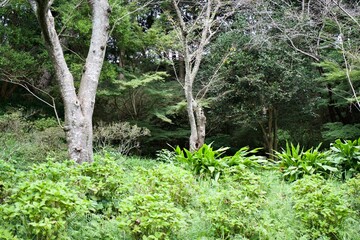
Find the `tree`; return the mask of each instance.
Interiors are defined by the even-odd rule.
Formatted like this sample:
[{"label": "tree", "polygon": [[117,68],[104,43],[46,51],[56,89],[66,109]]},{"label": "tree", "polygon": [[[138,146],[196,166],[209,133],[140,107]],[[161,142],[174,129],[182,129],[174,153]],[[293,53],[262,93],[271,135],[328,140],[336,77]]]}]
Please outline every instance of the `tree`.
[{"label": "tree", "polygon": [[[175,28],[180,42],[182,55],[184,60],[185,68],[185,77],[183,87],[187,104],[187,112],[191,131],[189,141],[189,149],[192,151],[199,149],[204,144],[206,133],[206,118],[203,107],[200,100],[206,93],[208,86],[212,83],[207,82],[202,90],[198,94],[194,93],[194,85],[197,80],[197,75],[208,45],[220,28],[225,22],[245,1],[230,1],[213,0],[201,1],[191,4],[186,1],[182,1],[172,0],[172,4],[175,10],[176,15]],[[202,96],[197,99],[197,95]]]},{"label": "tree", "polygon": [[95,102],[96,91],[101,70],[103,64],[108,36],[110,7],[107,0],[90,0],[89,4],[92,10],[92,32],[89,49],[82,75],[79,89],[77,91],[74,84],[74,78],[67,65],[60,40],[55,28],[55,23],[54,18],[50,9],[53,1],[45,0],[28,0],[36,15],[55,70],[56,77],[59,83],[61,93],[64,105],[65,122],[63,128],[66,134],[69,157],[79,163],[92,161],[93,157],[93,139],[92,118]]}]

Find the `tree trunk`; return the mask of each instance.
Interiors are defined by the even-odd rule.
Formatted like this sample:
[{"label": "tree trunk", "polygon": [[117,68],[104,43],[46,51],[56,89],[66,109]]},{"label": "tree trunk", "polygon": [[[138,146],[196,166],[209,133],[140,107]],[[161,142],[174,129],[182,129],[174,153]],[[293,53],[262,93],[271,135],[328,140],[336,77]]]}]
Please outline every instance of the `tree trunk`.
[{"label": "tree trunk", "polygon": [[55,29],[54,19],[50,10],[50,5],[49,1],[39,0],[28,0],[36,14],[55,69],[55,73],[60,86],[61,93],[64,104],[65,120],[64,128],[68,145],[69,158],[79,163],[86,162],[91,162],[93,159],[93,141],[92,118],[95,102],[96,91],[101,70],[103,64],[108,36],[109,23],[108,16],[110,12],[110,8],[107,0],[88,0],[92,10],[92,27],[93,27],[90,46],[78,92],[78,95],[75,88],[73,76],[70,71],[65,60],[60,41]]},{"label": "tree trunk", "polygon": [[272,106],[267,109],[266,110],[266,114],[267,122],[262,122],[260,121],[258,122],[261,128],[263,135],[264,143],[264,147],[269,156],[270,159],[273,159],[273,155],[274,151],[276,151],[278,147],[278,139],[277,135],[278,127],[277,112],[276,108]]},{"label": "tree trunk", "polygon": [[184,61],[183,56],[180,56],[179,59],[179,79],[182,83],[185,79],[185,68],[184,64],[185,65]]},{"label": "tree trunk", "polygon": [[122,48],[119,52],[119,62],[118,66],[121,68],[121,72],[119,74],[119,80],[124,80],[125,78],[125,76],[123,72],[124,71],[125,63],[125,52]]}]

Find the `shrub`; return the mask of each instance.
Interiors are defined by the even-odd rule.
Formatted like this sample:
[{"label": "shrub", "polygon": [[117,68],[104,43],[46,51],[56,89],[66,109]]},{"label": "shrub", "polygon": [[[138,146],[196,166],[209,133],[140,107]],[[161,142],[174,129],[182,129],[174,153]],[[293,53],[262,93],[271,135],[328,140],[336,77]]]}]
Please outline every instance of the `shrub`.
[{"label": "shrub", "polygon": [[186,208],[193,200],[193,196],[198,190],[198,186],[196,183],[196,181],[191,173],[179,167],[172,165],[165,164],[161,164],[154,168],[150,169],[138,168],[138,174],[132,177],[136,179],[134,183],[135,192],[139,193],[143,193],[154,194],[159,193],[164,194],[170,196],[171,201],[175,203],[176,206],[180,206]]},{"label": "shrub", "polygon": [[175,158],[176,160],[176,156],[175,152],[171,151],[167,149],[162,149],[158,151],[157,150],[156,156],[156,160],[161,162],[170,163],[174,162]]},{"label": "shrub", "polygon": [[259,211],[264,201],[264,192],[262,192],[260,187],[259,178],[253,174],[248,170],[244,170],[242,176],[238,175],[238,182],[226,177],[216,186],[209,192],[204,192],[200,200],[205,208],[206,218],[211,222],[215,237],[223,239],[234,239],[235,235],[243,239],[252,238],[259,236],[260,220]]},{"label": "shrub", "polygon": [[0,115],[0,132],[5,133],[10,133],[18,135],[20,135],[29,130],[30,126],[28,122],[24,119],[20,108],[20,110],[7,113]]},{"label": "shrub", "polygon": [[14,232],[19,236],[25,236],[29,239],[35,238],[38,239],[57,239],[65,229],[67,218],[74,214],[81,215],[88,211],[89,202],[79,197],[75,191],[71,189],[63,182],[55,182],[48,180],[38,180],[29,182],[27,181],[20,183],[18,187],[14,189],[11,195],[0,208],[0,212],[2,212],[3,221],[11,223],[10,230]]},{"label": "shrub", "polygon": [[360,174],[357,175],[357,176],[353,178],[348,180],[345,185],[344,188],[346,194],[345,194],[347,198],[351,204],[353,210],[360,216]]},{"label": "shrub", "polygon": [[3,226],[0,226],[0,240],[17,240],[19,239],[15,236],[9,231],[3,228]]},{"label": "shrub", "polygon": [[40,180],[50,180],[54,182],[65,182],[69,184],[71,183],[73,177],[78,177],[79,173],[79,169],[77,168],[77,164],[73,161],[69,161],[57,162],[51,158],[47,158],[47,162],[44,162],[39,164],[35,164],[30,167],[30,169],[25,172],[23,172],[23,176],[20,174],[17,175],[25,180],[33,181]]},{"label": "shrub", "polygon": [[41,118],[34,121],[33,124],[36,130],[43,131],[49,128],[55,127],[59,127],[59,125],[56,119],[48,117],[49,118]]},{"label": "shrub", "polygon": [[225,161],[224,161],[219,157],[229,148],[222,148],[215,150],[209,145],[205,144],[195,152],[191,152],[186,149],[181,150],[179,146],[175,149],[177,162],[178,161],[183,164],[188,168],[195,174],[201,177],[206,177],[218,180],[224,168],[228,167]]},{"label": "shrub", "polygon": [[181,227],[185,226],[185,215],[180,209],[176,208],[171,201],[170,196],[163,194],[136,194],[122,200],[119,207],[120,214],[117,219],[120,223],[120,226],[130,234],[135,239],[170,239],[170,237],[176,235],[177,231],[179,231]]},{"label": "shrub", "polygon": [[338,139],[333,143],[332,143],[330,148],[332,151],[332,156],[333,160],[339,167],[341,171],[343,179],[346,179],[354,176],[358,173],[360,173],[360,138],[358,139],[353,141],[349,140],[341,141],[343,140]]},{"label": "shrub", "polygon": [[14,174],[15,176],[16,171],[12,165],[0,159],[0,204],[2,203],[5,198],[8,194],[9,187],[12,185]]},{"label": "shrub", "polygon": [[258,156],[254,155],[262,148],[256,148],[251,150],[248,146],[244,147],[243,147],[236,152],[233,156],[228,156],[223,158],[228,166],[230,167],[235,166],[237,166],[243,169],[247,168],[248,169],[258,169],[264,166],[264,165],[268,165],[270,163],[263,157]]},{"label": "shrub", "polygon": [[115,210],[117,203],[124,193],[127,191],[124,185],[124,171],[121,165],[109,154],[105,152],[104,156],[96,155],[93,163],[84,163],[79,167],[80,175],[85,178],[84,180],[86,181],[86,177],[90,178],[85,190],[86,196],[90,199],[96,202],[96,208],[98,212],[112,214],[112,211]]},{"label": "shrub", "polygon": [[139,148],[140,144],[139,139],[140,137],[149,136],[151,131],[146,128],[139,127],[136,125],[130,125],[130,123],[126,122],[112,123],[107,125],[100,121],[99,125],[94,128],[94,141],[97,146],[105,147],[113,144],[118,146],[117,149],[119,153],[127,155],[131,150]]},{"label": "shrub", "polygon": [[299,218],[305,226],[307,235],[314,239],[321,237],[337,238],[337,235],[340,229],[341,225],[350,213],[349,207],[345,201],[341,198],[341,194],[334,191],[334,186],[326,182],[320,175],[312,175],[310,176],[306,176],[302,179],[298,180],[293,187],[293,193],[294,191],[293,199],[295,204],[294,206],[297,218]]},{"label": "shrub", "polygon": [[275,154],[279,161],[279,166],[285,180],[294,181],[301,178],[305,175],[317,174],[321,174],[323,176],[328,176],[332,174],[337,172],[338,170],[330,160],[329,157],[330,152],[323,152],[319,151],[321,144],[315,148],[311,148],[305,151],[300,148],[299,144],[295,147],[292,143],[290,146],[287,142],[286,147],[282,152],[276,152]]},{"label": "shrub", "polygon": [[112,218],[112,219],[105,218],[101,215],[97,214],[87,214],[84,216],[74,217],[69,223],[67,227],[67,233],[66,231],[67,240],[92,240],[96,239],[107,240],[129,239],[124,237],[124,231],[119,227],[119,223],[116,219]]}]

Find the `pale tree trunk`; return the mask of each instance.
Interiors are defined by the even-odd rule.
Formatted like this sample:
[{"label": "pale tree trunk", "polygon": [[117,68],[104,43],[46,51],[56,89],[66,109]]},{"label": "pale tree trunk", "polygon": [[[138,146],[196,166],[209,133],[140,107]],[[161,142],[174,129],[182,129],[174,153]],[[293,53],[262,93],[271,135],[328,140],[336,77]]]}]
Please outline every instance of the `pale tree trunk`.
[{"label": "pale tree trunk", "polygon": [[[208,88],[211,83],[211,80],[196,94],[193,87],[195,81],[208,44],[209,44],[214,35],[219,31],[221,25],[242,6],[249,0],[235,0],[231,1],[223,0],[187,1],[172,0],[172,5],[175,10],[177,18],[175,29],[178,35],[180,42],[185,70],[183,87],[187,103],[187,110],[191,132],[189,140],[190,150],[194,151],[198,149],[204,144],[206,133],[206,119],[204,111],[201,105],[201,101],[205,96]],[[180,5],[185,4],[196,4],[200,9],[196,18],[190,20],[184,15],[187,10],[181,9]],[[182,61],[180,61],[180,77],[182,77]],[[216,73],[213,74],[212,80]]]},{"label": "pale tree trunk", "polygon": [[65,120],[64,129],[67,141],[69,157],[79,163],[86,162],[91,162],[93,159],[93,140],[92,117],[94,108],[96,92],[99,78],[104,59],[106,46],[108,35],[109,23],[108,16],[110,12],[110,8],[107,0],[88,0],[92,10],[92,27],[93,27],[90,46],[83,73],[81,80],[80,87],[77,94],[75,89],[73,76],[68,68],[58,36],[55,29],[54,19],[50,10],[51,3],[47,0],[29,0],[36,14],[55,69],[55,73],[59,84],[62,97],[64,104]]},{"label": "pale tree trunk", "polygon": [[190,50],[193,47],[194,39],[189,39],[189,29],[193,29],[195,25],[191,26],[187,26],[184,20],[179,6],[177,1],[173,0],[172,3],[175,8],[179,23],[179,36],[183,50],[183,54],[185,69],[185,74],[184,91],[187,103],[187,110],[190,127],[189,147],[190,151],[195,151],[201,147],[205,143],[206,129],[206,118],[201,105],[193,96],[193,86],[203,58],[205,47],[209,42],[214,33],[211,33],[211,26],[221,4],[219,1],[213,7],[213,1],[209,0],[204,6],[202,13],[203,14],[197,18],[202,18],[202,31],[200,36],[199,34],[199,39],[195,43],[197,46],[195,51]]}]

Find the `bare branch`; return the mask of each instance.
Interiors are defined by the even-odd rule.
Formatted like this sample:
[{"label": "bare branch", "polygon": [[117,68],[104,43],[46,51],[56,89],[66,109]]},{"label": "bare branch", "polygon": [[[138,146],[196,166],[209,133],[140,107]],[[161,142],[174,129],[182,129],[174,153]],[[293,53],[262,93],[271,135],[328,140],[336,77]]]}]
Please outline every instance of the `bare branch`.
[{"label": "bare branch", "polygon": [[[53,108],[55,116],[57,120],[59,126],[63,129],[63,127],[61,123],[61,121],[58,115],[57,108],[56,110],[55,98],[45,91],[33,85],[28,82],[18,81],[13,80],[10,78],[6,76],[5,77],[9,78],[7,79],[0,79],[0,81],[6,82],[17,85],[22,87],[26,90],[33,96],[37,99],[42,102],[46,105],[52,108]],[[32,91],[30,89],[28,86],[30,86],[34,89],[46,95],[50,98],[51,98],[52,103],[50,103],[45,100],[39,96],[37,95]]]},{"label": "bare branch", "polygon": [[5,7],[7,3],[9,3],[10,0],[3,0],[1,1],[0,2],[0,7]]},{"label": "bare branch", "polygon": [[[346,75],[351,91],[354,98],[356,102],[356,107],[360,112],[360,102],[358,98],[350,76],[350,66],[348,62],[347,58],[345,54],[345,50],[344,46],[343,41],[340,41],[339,43],[344,61],[345,65]],[[333,19],[335,20],[338,26],[339,31],[341,36],[343,35],[342,30],[342,28],[339,22],[338,22],[337,18]]]},{"label": "bare branch", "polygon": [[120,22],[120,21],[126,17],[135,13],[145,8],[151,4],[155,0],[151,0],[149,1],[140,7],[130,12],[128,12],[125,14],[121,16],[115,20],[113,25],[110,31],[109,30],[109,35],[110,37],[115,28]]},{"label": "bare branch", "polygon": [[358,21],[343,7],[340,5],[340,1],[338,1],[332,0],[332,1],[335,5],[339,7],[339,9],[345,13],[346,15],[350,17],[352,21],[356,23],[358,26],[359,28],[360,26],[360,25]]},{"label": "bare branch", "polygon": [[[219,72],[221,68],[224,64],[229,56],[230,56],[231,52],[230,50],[222,59],[215,70],[210,78],[210,79],[206,85],[200,90],[196,96],[196,99],[201,99],[199,100],[204,99],[204,98],[209,90],[215,79],[218,75]],[[199,98],[198,97],[201,93],[201,97]]]}]

